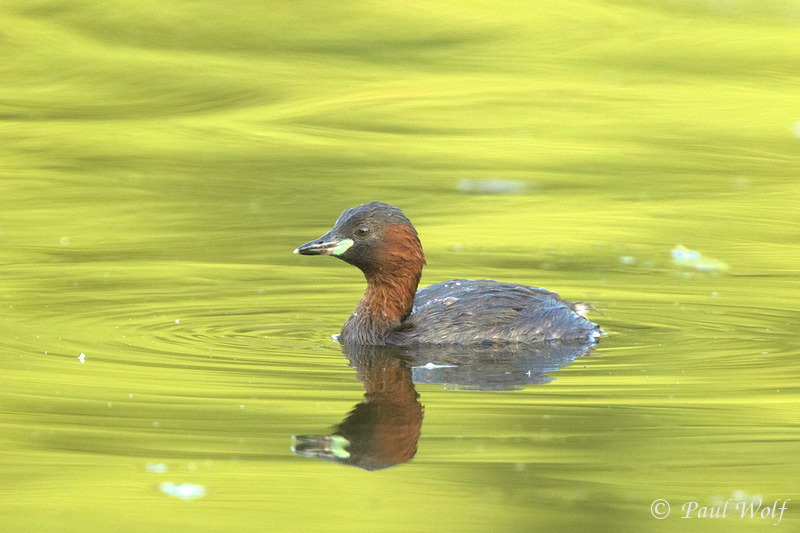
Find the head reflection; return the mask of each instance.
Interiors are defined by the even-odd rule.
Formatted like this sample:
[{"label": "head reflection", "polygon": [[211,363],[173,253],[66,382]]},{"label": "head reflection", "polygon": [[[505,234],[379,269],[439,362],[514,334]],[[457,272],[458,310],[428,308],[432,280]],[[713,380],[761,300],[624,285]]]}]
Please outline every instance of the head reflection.
[{"label": "head reflection", "polygon": [[397,348],[388,347],[347,346],[345,352],[365,390],[365,397],[335,429],[333,435],[321,436],[294,436],[293,451],[297,454],[351,465],[370,470],[377,470],[408,461],[415,455],[423,417],[423,407],[419,402],[412,378],[410,362]]}]

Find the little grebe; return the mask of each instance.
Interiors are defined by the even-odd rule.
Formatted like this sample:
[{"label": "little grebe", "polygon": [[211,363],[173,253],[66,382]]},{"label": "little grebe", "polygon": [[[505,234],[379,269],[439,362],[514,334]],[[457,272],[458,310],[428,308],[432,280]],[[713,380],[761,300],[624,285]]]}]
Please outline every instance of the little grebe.
[{"label": "little grebe", "polygon": [[332,255],[359,268],[367,278],[367,289],[343,327],[338,340],[344,344],[381,346],[386,345],[520,343],[575,339],[593,341],[603,333],[598,326],[583,316],[587,304],[571,303],[544,289],[490,280],[451,280],[417,290],[425,259],[416,230],[400,209],[385,203],[371,202],[344,211],[328,233],[295,249],[294,253],[306,255]]}]

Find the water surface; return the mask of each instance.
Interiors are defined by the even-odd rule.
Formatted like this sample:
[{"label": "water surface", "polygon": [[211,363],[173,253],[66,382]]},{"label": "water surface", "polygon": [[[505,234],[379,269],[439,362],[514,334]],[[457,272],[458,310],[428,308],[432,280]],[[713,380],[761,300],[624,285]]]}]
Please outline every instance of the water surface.
[{"label": "water surface", "polygon": [[[581,2],[565,5],[431,3],[390,5],[355,3],[138,3],[4,1],[0,74],[0,262],[0,362],[4,377],[0,400],[0,524],[4,531],[318,531],[722,530],[770,529],[779,518],[704,518],[681,519],[680,505],[791,501],[779,525],[789,531],[800,524],[798,367],[800,190],[797,2]],[[475,386],[483,368],[460,372],[409,370],[416,381],[403,398],[425,414],[405,419],[417,449],[393,466],[374,472],[292,454],[292,436],[330,435],[364,399],[367,374],[331,340],[363,291],[361,273],[337,260],[294,256],[290,250],[327,230],[343,209],[372,199],[397,204],[420,231],[428,260],[423,285],[455,278],[491,278],[546,287],[574,300],[593,302],[607,335],[594,350],[525,368],[510,386]],[[671,253],[679,244],[699,253],[711,268],[673,261]],[[661,521],[652,517],[651,502],[666,499],[673,513]],[[389,367],[407,388],[402,367]]]}]

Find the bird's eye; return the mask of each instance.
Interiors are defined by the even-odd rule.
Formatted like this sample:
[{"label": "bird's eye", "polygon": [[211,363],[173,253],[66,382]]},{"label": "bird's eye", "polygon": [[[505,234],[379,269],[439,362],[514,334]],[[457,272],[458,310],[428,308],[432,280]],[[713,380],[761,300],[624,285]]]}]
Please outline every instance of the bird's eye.
[{"label": "bird's eye", "polygon": [[366,238],[369,234],[371,229],[367,226],[365,225],[361,225],[357,227],[356,228],[354,232],[355,237],[362,239]]}]

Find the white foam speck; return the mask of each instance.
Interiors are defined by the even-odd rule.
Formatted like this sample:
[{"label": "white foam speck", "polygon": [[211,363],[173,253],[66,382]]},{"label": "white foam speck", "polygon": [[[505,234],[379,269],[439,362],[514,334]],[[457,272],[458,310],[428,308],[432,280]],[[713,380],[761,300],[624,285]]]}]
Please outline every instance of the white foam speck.
[{"label": "white foam speck", "polygon": [[430,369],[443,368],[454,368],[457,366],[455,365],[439,365],[432,363],[427,363],[426,365],[415,367],[418,368]]},{"label": "white foam speck", "polygon": [[206,495],[206,490],[204,486],[195,484],[188,483],[176,484],[168,482],[164,482],[159,485],[161,492],[181,499],[188,500],[199,498]]},{"label": "white foam speck", "polygon": [[145,466],[145,471],[149,473],[164,473],[168,472],[168,465],[161,463],[147,463]]}]

